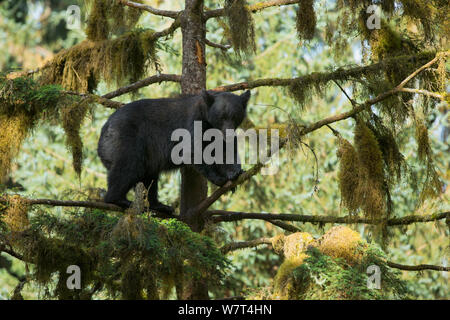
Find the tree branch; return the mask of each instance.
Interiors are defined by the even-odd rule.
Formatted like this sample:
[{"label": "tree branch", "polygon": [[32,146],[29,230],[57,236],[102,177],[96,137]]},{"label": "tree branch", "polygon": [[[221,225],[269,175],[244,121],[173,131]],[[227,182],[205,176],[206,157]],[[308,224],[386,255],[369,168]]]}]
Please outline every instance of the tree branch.
[{"label": "tree branch", "polygon": [[158,75],[154,75],[136,82],[120,88],[113,91],[102,96],[102,98],[111,99],[133,91],[137,90],[141,88],[152,84],[164,82],[164,81],[169,82],[181,82],[181,76],[174,74],[160,74]]},{"label": "tree branch", "polygon": [[297,227],[287,223],[281,221],[275,220],[268,220],[266,221],[280,228],[292,233],[301,232],[301,231],[302,230]]},{"label": "tree branch", "polygon": [[403,88],[398,91],[403,92],[411,93],[420,94],[428,96],[444,101],[445,99],[443,95],[434,92],[426,91],[428,90],[417,89],[407,88]]},{"label": "tree branch", "polygon": [[366,66],[359,66],[345,69],[339,68],[331,72],[315,72],[307,75],[294,78],[266,78],[254,80],[216,87],[211,90],[218,91],[228,91],[226,92],[257,88],[263,86],[288,86],[295,82],[309,83],[317,80],[318,79],[324,79],[327,81],[331,81],[346,80],[350,78],[354,78],[359,75],[374,72],[378,72],[383,69],[384,69],[393,64],[403,64],[412,60],[422,62],[427,62],[431,58],[429,54],[419,56],[415,55],[406,55],[392,58],[388,58],[376,63]]},{"label": "tree branch", "polygon": [[205,44],[211,47],[218,48],[223,50],[227,50],[231,48],[231,45],[224,45],[215,43],[207,39],[205,39]]},{"label": "tree branch", "polygon": [[[221,248],[221,252],[225,254],[234,251],[241,249],[250,248],[256,247],[262,245],[272,245],[273,238],[260,238],[255,240],[234,242],[225,245]],[[443,271],[447,272],[450,271],[450,267],[448,267],[433,265],[424,264],[411,266],[409,265],[404,265],[385,260],[386,263],[389,267],[407,271],[422,271],[424,270]]]},{"label": "tree branch", "polygon": [[157,39],[163,37],[171,35],[173,32],[181,26],[180,18],[177,18],[169,27],[165,29],[154,33],[153,35],[153,39]]},{"label": "tree branch", "polygon": [[[254,13],[270,7],[273,7],[286,5],[295,4],[300,2],[300,0],[270,0],[272,1],[268,1],[252,4],[254,5],[248,5],[248,10]],[[225,15],[225,8],[219,8],[221,9],[209,10],[204,13],[204,15],[206,20],[212,18],[220,17]]]},{"label": "tree branch", "polygon": [[81,97],[87,98],[91,97],[98,103],[103,105],[108,108],[117,109],[123,106],[124,103],[111,100],[110,99],[117,97],[130,92],[135,91],[143,87],[156,83],[160,83],[164,81],[181,82],[181,76],[173,74],[160,74],[158,75],[154,75],[131,84],[117,89],[102,96],[97,95],[88,93],[80,93],[72,91],[63,91],[64,94],[77,95]]},{"label": "tree branch", "polygon": [[[414,77],[446,56],[450,55],[450,51],[439,53],[430,61],[416,70],[406,78],[397,86],[395,88],[383,93],[372,99],[367,100],[366,102],[355,107],[350,111],[323,119],[301,129],[300,135],[305,135],[329,124],[349,118],[367,109],[373,105],[397,93]],[[214,191],[211,195],[201,202],[195,208],[191,208],[191,212],[196,212],[199,214],[204,214],[207,209],[224,194],[229,191],[248,180],[255,175],[264,167],[264,163],[258,163],[249,170],[240,175],[235,181],[228,181],[225,185]],[[279,150],[272,150],[272,154],[281,150],[288,141],[285,139],[281,139],[279,146]],[[369,67],[374,67],[374,64]]]},{"label": "tree branch", "polygon": [[143,4],[131,1],[121,0],[120,1],[121,3],[126,6],[132,7],[138,9],[144,10],[151,13],[155,15],[167,17],[172,18],[174,19],[178,17],[180,11],[161,10],[159,9],[154,8],[148,5]]},{"label": "tree branch", "polygon": [[[50,206],[71,207],[81,207],[94,209],[98,209],[116,212],[123,212],[127,209],[125,209],[113,204],[103,202],[89,201],[81,201],[65,200],[43,199],[33,199],[21,198],[22,201],[27,204],[32,206],[35,205],[46,205]],[[154,213],[156,217],[165,218],[177,218],[177,216],[169,215],[157,211],[149,210],[150,212]],[[0,203],[4,204],[8,204],[8,199],[0,196]]]},{"label": "tree branch", "polygon": [[376,225],[384,222],[388,226],[394,226],[407,225],[422,222],[430,222],[450,218],[450,211],[428,215],[411,215],[399,218],[392,218],[387,220],[377,219],[372,219],[361,217],[348,216],[342,217],[327,216],[305,215],[281,213],[277,214],[271,213],[255,213],[237,212],[218,210],[210,210],[205,214],[213,223],[237,221],[247,219],[256,219],[268,221],[272,220],[291,221],[315,223],[320,224],[328,223],[349,224],[353,224],[357,223],[364,224],[371,224]]},{"label": "tree branch", "polygon": [[418,265],[411,265],[413,266],[395,263],[390,261],[386,261],[386,262],[389,267],[407,271],[421,271],[425,270],[442,271],[448,272],[450,271],[450,267],[448,267],[433,265],[424,264]]},{"label": "tree branch", "polygon": [[247,248],[260,246],[258,245],[271,245],[272,243],[272,238],[259,238],[261,239],[257,239],[248,241],[233,242],[225,245],[220,249],[223,254],[225,254],[231,251]]}]

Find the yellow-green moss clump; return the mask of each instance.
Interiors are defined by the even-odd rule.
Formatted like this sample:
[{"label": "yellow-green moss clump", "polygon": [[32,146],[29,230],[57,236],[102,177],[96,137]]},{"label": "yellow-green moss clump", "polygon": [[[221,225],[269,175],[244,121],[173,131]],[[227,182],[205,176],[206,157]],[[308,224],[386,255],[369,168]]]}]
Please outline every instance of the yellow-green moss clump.
[{"label": "yellow-green moss clump", "polygon": [[0,216],[1,219],[12,233],[13,234],[22,232],[26,230],[30,225],[28,217],[29,205],[18,195],[14,195],[12,196],[6,196],[7,202],[7,206],[4,212]]},{"label": "yellow-green moss clump", "polygon": [[10,170],[13,159],[16,157],[24,140],[40,118],[45,116],[50,117],[57,114],[57,105],[61,97],[60,88],[56,86],[38,86],[32,79],[25,77],[21,77],[10,79],[4,74],[0,74],[0,184],[5,179]]},{"label": "yellow-green moss clump", "polygon": [[360,235],[355,231],[347,227],[343,226],[336,226],[327,231],[322,237],[317,240],[316,246],[322,253],[327,255],[333,258],[341,258],[351,265],[353,265],[361,261],[361,253],[357,250],[359,245],[362,240]]},{"label": "yellow-green moss clump", "polygon": [[[286,237],[282,236],[274,238],[274,247],[279,252],[284,247],[285,259],[279,268],[272,285],[253,292],[246,298],[250,299],[286,299],[290,300],[305,299],[375,299],[402,298],[407,293],[404,284],[399,277],[399,272],[390,270],[385,261],[385,257],[382,251],[362,240],[359,234],[348,227],[340,226],[332,228],[317,240],[313,240],[311,235],[304,233],[297,233]],[[378,265],[384,275],[381,290],[372,290],[367,287],[367,267],[373,264]],[[286,247],[287,242],[291,243]]]},{"label": "yellow-green moss clump", "polygon": [[15,158],[20,150],[22,143],[26,137],[31,126],[29,118],[24,115],[17,115],[9,117],[5,115],[0,115],[0,183],[4,183],[10,170],[13,159]]}]

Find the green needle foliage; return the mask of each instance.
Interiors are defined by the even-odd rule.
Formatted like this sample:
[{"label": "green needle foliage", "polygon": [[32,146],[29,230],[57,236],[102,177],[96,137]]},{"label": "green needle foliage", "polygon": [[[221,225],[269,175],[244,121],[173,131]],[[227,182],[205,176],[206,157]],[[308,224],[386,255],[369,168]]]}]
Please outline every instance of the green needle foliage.
[{"label": "green needle foliage", "polygon": [[[91,299],[96,290],[105,289],[110,298],[137,299],[147,298],[152,299],[167,298],[175,285],[178,297],[182,297],[185,283],[190,279],[199,279],[212,286],[218,286],[226,275],[229,263],[211,239],[194,232],[185,224],[174,219],[162,220],[154,218],[147,214],[137,216],[131,213],[120,216],[114,215],[98,210],[87,210],[68,212],[62,217],[40,211],[30,217],[28,227],[22,218],[26,213],[27,207],[18,205],[19,201],[15,198],[15,206],[7,211],[0,211],[0,215],[16,218],[3,219],[8,231],[3,234],[13,243],[14,249],[22,255],[26,261],[31,262],[34,266],[31,273],[31,279],[46,289],[43,293],[47,298],[70,299]],[[69,276],[65,270],[71,265],[77,265],[81,268],[82,289],[73,291],[67,288],[66,283]],[[17,228],[19,223],[22,228],[20,233]]]}]

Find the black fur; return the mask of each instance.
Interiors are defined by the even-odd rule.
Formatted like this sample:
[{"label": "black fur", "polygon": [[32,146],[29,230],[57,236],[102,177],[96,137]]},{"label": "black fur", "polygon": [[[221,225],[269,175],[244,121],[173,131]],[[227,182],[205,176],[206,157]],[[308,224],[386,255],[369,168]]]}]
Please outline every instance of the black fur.
[{"label": "black fur", "polygon": [[[194,134],[194,121],[202,121],[202,129],[217,128],[223,132],[227,129],[236,129],[246,116],[246,106],[250,96],[249,90],[240,96],[230,93],[218,93],[210,91],[203,91],[201,95],[184,96],[179,98],[145,99],[129,103],[112,114],[103,127],[98,145],[98,153],[108,172],[108,190],[104,200],[109,203],[113,203],[123,207],[129,207],[130,203],[126,198],[127,192],[139,182],[143,182],[149,190],[149,202],[152,209],[168,213],[174,212],[171,207],[161,204],[158,200],[158,179],[161,172],[172,170],[182,166],[174,164],[171,159],[171,150],[178,142],[170,140],[173,131],[180,128],[189,130],[193,140]],[[235,178],[242,172],[240,164],[236,160],[234,164],[192,164],[194,168],[212,182],[220,186]],[[230,142],[235,144],[235,159],[237,159],[237,138]]]}]

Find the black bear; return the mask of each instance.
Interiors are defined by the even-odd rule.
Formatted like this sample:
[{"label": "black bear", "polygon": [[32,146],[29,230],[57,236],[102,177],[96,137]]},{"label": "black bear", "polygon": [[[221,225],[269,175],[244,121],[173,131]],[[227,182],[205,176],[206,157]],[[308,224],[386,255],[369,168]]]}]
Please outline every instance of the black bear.
[{"label": "black bear", "polygon": [[[103,201],[118,205],[125,208],[132,204],[126,199],[127,192],[139,182],[143,182],[149,193],[148,199],[151,209],[170,214],[174,212],[172,208],[162,204],[158,201],[158,179],[161,172],[172,170],[185,165],[190,165],[214,184],[221,186],[229,180],[233,180],[242,173],[240,162],[237,155],[237,142],[236,137],[231,141],[235,144],[233,162],[225,164],[207,164],[203,161],[177,164],[172,160],[172,150],[177,143],[171,138],[174,130],[181,129],[190,133],[194,145],[194,129],[200,122],[203,133],[209,129],[217,129],[225,134],[227,129],[236,129],[242,122],[246,115],[246,108],[250,95],[250,91],[237,95],[225,92],[221,93],[203,90],[200,95],[188,95],[175,98],[145,99],[132,102],[115,111],[109,118],[102,129],[98,145],[98,153],[102,162],[107,169],[107,177],[108,189]],[[230,139],[223,138],[226,145],[230,143]],[[201,148],[205,148],[205,143],[201,141]]]}]

